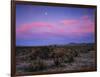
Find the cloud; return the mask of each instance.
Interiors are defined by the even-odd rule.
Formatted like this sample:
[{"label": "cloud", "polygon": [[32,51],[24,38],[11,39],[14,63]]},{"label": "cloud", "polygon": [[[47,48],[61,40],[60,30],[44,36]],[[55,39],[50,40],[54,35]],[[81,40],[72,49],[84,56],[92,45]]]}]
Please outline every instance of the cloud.
[{"label": "cloud", "polygon": [[[42,38],[48,38],[50,35],[51,37],[50,33],[54,33],[58,31],[58,28],[53,25],[53,24],[45,22],[34,22],[30,23],[26,23],[21,25],[17,27],[16,28],[16,36],[17,38],[21,38],[24,39],[22,38],[26,39],[24,38],[29,39]],[[49,34],[49,35],[48,36],[48,34]]]},{"label": "cloud", "polygon": [[61,20],[60,23],[64,25],[68,26],[76,24],[80,23],[78,22],[80,21],[73,19],[64,19],[66,20]]},{"label": "cloud", "polygon": [[80,18],[84,20],[89,20],[89,16],[87,15],[85,15]]},{"label": "cloud", "polygon": [[16,32],[21,32],[19,33],[23,32],[22,33],[29,31],[33,28],[35,29],[38,28],[45,28],[43,27],[51,28],[52,27],[51,24],[44,22],[34,22],[30,23],[26,23],[19,26],[21,27],[17,27]]},{"label": "cloud", "polygon": [[91,33],[89,34],[94,34],[94,28],[95,26],[93,20],[92,22],[88,16],[84,16],[80,17],[81,18],[74,20],[76,19],[65,19],[60,21],[60,24],[59,22],[55,23],[42,22],[38,22],[26,23],[21,25],[16,28],[16,36],[17,38],[26,39],[45,39],[43,40],[53,37],[59,37],[57,38],[62,37],[72,37],[70,36],[77,37],[81,37],[85,35]]},{"label": "cloud", "polygon": [[[64,29],[68,30],[66,31],[69,32],[67,31],[74,32],[86,33],[89,32],[94,32],[94,28],[95,24],[94,23],[89,17],[90,16],[85,15],[81,17],[80,18],[75,20],[76,19],[69,19],[61,20],[60,23],[62,23],[64,27]],[[69,27],[69,31],[68,29]]]}]

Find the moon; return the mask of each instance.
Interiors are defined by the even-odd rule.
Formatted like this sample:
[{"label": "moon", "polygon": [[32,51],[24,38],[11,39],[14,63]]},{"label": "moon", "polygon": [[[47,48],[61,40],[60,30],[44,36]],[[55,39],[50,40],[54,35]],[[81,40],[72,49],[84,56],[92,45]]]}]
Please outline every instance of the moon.
[{"label": "moon", "polygon": [[48,15],[47,11],[46,13],[45,11],[45,15]]}]

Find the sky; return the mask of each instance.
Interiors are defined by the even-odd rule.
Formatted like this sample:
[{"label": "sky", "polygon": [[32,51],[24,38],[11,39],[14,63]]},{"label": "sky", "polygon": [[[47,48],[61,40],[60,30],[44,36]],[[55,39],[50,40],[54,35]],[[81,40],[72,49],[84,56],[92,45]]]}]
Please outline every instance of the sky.
[{"label": "sky", "polygon": [[71,43],[94,43],[95,41],[94,35],[95,33],[95,9],[93,8],[86,8],[68,7],[64,7],[52,6],[34,5],[29,5],[17,4],[16,7],[16,46],[38,46],[55,45],[65,45]]}]

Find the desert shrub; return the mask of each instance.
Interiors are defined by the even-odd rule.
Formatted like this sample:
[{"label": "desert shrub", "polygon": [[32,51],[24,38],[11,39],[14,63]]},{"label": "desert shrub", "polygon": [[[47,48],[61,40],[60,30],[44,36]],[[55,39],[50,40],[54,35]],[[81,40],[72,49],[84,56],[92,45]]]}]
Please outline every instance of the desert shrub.
[{"label": "desert shrub", "polygon": [[74,56],[70,54],[71,55],[66,55],[66,58],[64,60],[65,63],[69,63],[74,62]]},{"label": "desert shrub", "polygon": [[36,60],[37,56],[38,58],[38,53],[40,52],[36,51],[33,51],[35,52],[31,51],[34,53],[32,53],[27,57],[31,60]]},{"label": "desert shrub", "polygon": [[56,66],[60,66],[61,65],[60,58],[54,58],[54,65]]},{"label": "desert shrub", "polygon": [[78,52],[76,50],[72,50],[71,55],[74,57],[78,56]]},{"label": "desert shrub", "polygon": [[29,54],[30,50],[31,49],[25,48],[16,48],[16,55],[18,56],[22,56],[28,54]]},{"label": "desert shrub", "polygon": [[49,58],[49,54],[50,52],[48,47],[41,47],[41,48],[35,51],[31,57],[32,60],[32,58],[35,59],[38,57],[40,57],[42,59],[48,59]]},{"label": "desert shrub", "polygon": [[31,65],[17,65],[16,70],[18,72],[32,72],[33,70]]},{"label": "desert shrub", "polygon": [[55,66],[61,66],[64,60],[65,56],[65,49],[63,48],[55,48],[53,52],[52,51],[52,56],[54,63]]},{"label": "desert shrub", "polygon": [[87,53],[92,50],[89,48],[82,48],[81,51],[81,53]]},{"label": "desert shrub", "polygon": [[32,61],[31,65],[32,63],[32,68],[29,70],[35,71],[39,71],[43,70],[47,68],[47,64],[41,59],[36,59],[38,60]]},{"label": "desert shrub", "polygon": [[21,70],[25,72],[29,72],[40,71],[46,69],[47,67],[46,63],[42,60],[35,60],[33,61],[32,61],[30,65],[27,67],[21,68]]},{"label": "desert shrub", "polygon": [[67,63],[69,61],[67,57],[64,59],[64,63]]},{"label": "desert shrub", "polygon": [[43,52],[40,50],[35,50],[34,53],[30,54],[29,58],[31,59],[29,60],[36,60],[38,56],[39,57],[41,58]]},{"label": "desert shrub", "polygon": [[73,62],[74,61],[74,57],[71,55],[67,56],[68,58],[68,62]]},{"label": "desert shrub", "polygon": [[42,59],[46,59],[50,58],[49,53],[50,55],[50,51],[48,47],[43,47],[42,49],[41,47],[42,54],[41,52],[41,57]]},{"label": "desert shrub", "polygon": [[77,53],[74,49],[68,48],[70,49],[66,49],[66,52],[64,56],[64,59],[63,59],[65,63],[69,63],[74,61],[74,57],[78,56],[77,55]]},{"label": "desert shrub", "polygon": [[91,46],[87,48],[88,51],[92,51],[95,50],[95,47]]}]

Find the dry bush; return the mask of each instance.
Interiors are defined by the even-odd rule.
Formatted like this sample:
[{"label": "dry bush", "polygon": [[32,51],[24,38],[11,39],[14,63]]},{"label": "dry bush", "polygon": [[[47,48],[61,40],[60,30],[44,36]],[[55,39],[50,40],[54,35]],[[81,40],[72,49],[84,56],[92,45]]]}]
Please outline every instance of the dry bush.
[{"label": "dry bush", "polygon": [[32,61],[31,66],[32,66],[31,70],[32,68],[32,71],[39,71],[43,70],[47,68],[47,64],[41,59],[37,59],[37,60]]},{"label": "dry bush", "polygon": [[52,55],[54,62],[55,66],[61,66],[64,60],[65,56],[65,49],[63,48],[55,48],[52,54]]},{"label": "dry bush", "polygon": [[27,72],[31,72],[40,71],[47,69],[47,64],[41,59],[36,59],[38,60],[31,61],[31,63],[27,66],[23,66],[19,68],[17,68],[17,71]]}]

